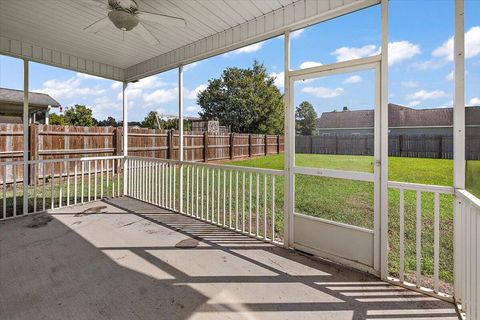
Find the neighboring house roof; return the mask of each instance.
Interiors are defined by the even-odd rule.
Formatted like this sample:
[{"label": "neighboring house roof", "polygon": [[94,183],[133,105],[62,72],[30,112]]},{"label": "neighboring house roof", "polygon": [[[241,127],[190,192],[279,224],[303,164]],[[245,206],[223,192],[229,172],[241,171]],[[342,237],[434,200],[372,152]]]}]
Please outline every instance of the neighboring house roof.
[{"label": "neighboring house roof", "polygon": [[[414,109],[407,107],[394,104],[389,104],[389,127],[420,127],[443,126],[453,126],[453,108],[418,109]],[[318,120],[318,127],[321,128],[372,128],[374,125],[374,110],[346,110],[342,111],[324,112]],[[480,107],[466,107],[466,125],[480,125]]]},{"label": "neighboring house roof", "polygon": [[[60,103],[47,94],[41,93],[29,92],[28,96],[29,100],[29,105],[33,106],[44,107],[50,106],[53,107],[61,107]],[[0,104],[23,104],[23,91],[21,90],[8,89],[4,88],[0,88]]]}]

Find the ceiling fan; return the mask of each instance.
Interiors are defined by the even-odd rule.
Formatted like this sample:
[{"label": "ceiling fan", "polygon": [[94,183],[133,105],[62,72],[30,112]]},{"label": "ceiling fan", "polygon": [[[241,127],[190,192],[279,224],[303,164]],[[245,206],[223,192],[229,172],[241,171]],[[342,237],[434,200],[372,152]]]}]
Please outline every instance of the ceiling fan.
[{"label": "ceiling fan", "polygon": [[185,27],[186,23],[183,18],[144,11],[139,9],[138,0],[108,0],[108,3],[104,3],[105,0],[88,0],[100,6],[108,11],[107,16],[96,21],[83,29],[89,32],[96,33],[108,26],[111,22],[119,29],[124,32],[130,31],[135,28],[138,35],[151,45],[155,45],[160,44],[158,40],[147,27],[143,22],[180,27]]}]

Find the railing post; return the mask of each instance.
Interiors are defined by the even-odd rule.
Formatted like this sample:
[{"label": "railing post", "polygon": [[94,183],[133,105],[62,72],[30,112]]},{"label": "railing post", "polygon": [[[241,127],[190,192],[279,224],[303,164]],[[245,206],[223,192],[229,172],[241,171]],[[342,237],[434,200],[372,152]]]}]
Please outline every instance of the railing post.
[{"label": "railing post", "polygon": [[204,145],[203,152],[204,162],[208,162],[208,131],[206,131],[204,132],[203,143],[203,147]]},{"label": "railing post", "polygon": [[234,136],[235,134],[234,133],[230,133],[230,160],[233,160],[234,158],[234,140],[235,142]]}]

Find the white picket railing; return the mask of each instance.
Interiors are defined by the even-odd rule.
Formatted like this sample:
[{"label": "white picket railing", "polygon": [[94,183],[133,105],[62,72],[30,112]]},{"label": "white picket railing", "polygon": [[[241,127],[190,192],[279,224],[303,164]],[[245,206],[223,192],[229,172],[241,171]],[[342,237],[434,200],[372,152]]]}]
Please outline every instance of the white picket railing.
[{"label": "white picket railing", "polygon": [[480,221],[480,200],[466,190],[457,190],[455,194],[456,195],[455,234],[455,254],[454,258],[455,268],[455,299],[461,309],[466,315],[466,319],[480,319]]},{"label": "white picket railing", "polygon": [[[453,301],[451,294],[446,292],[442,292],[440,286],[440,235],[441,237],[440,221],[441,195],[453,195],[454,191],[453,187],[397,182],[388,182],[389,189],[396,189],[399,193],[399,248],[398,252],[393,252],[390,254],[398,254],[399,260],[398,278],[389,276],[389,280],[396,284],[440,298],[449,301]],[[413,283],[406,280],[405,263],[406,241],[405,237],[406,233],[406,192],[411,192],[415,193],[415,276],[415,282]],[[428,258],[422,255],[424,242],[422,242],[422,231],[425,225],[422,221],[422,209],[425,204],[426,194],[433,195],[433,257],[427,257],[433,260],[433,275],[429,275],[422,272],[422,259]],[[453,218],[453,206],[450,213]],[[393,215],[392,211],[389,216]],[[453,255],[453,252],[448,253]]]},{"label": "white picket railing", "polygon": [[127,192],[128,196],[211,223],[266,241],[278,244],[283,244],[282,224],[283,218],[283,203],[278,202],[278,193],[276,189],[278,177],[283,176],[283,171],[275,170],[214,164],[178,161],[136,157],[127,157],[127,164],[129,181]]},{"label": "white picket railing", "polygon": [[26,211],[24,207],[24,192],[23,171],[24,165],[22,161],[8,162],[0,162],[1,191],[0,206],[2,210],[0,220],[12,218],[26,214],[39,212],[85,202],[92,201],[106,197],[115,197],[123,194],[121,173],[123,169],[123,157],[119,156],[97,157],[70,159],[60,159],[36,160],[28,162],[29,179],[27,193],[28,200]]}]

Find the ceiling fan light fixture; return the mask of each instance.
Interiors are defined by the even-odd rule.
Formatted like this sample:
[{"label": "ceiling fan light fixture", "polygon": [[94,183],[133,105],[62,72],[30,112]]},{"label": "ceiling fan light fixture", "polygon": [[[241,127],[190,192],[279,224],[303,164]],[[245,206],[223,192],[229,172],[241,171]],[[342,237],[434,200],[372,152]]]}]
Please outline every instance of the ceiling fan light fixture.
[{"label": "ceiling fan light fixture", "polygon": [[124,11],[117,10],[113,10],[108,13],[108,17],[117,28],[124,31],[129,31],[131,30],[138,25],[139,21],[138,18],[134,15]]}]

